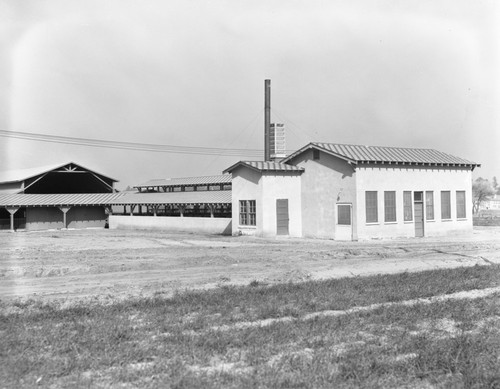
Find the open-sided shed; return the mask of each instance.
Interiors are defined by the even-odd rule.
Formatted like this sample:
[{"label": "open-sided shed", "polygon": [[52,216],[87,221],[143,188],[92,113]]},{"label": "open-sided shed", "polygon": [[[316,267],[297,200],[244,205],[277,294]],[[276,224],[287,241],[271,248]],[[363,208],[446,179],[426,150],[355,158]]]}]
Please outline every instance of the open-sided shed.
[{"label": "open-sided shed", "polygon": [[107,221],[107,202],[121,195],[114,192],[115,179],[103,175],[73,162],[48,167],[0,172],[0,229],[21,229],[34,230],[56,228],[75,228],[104,227]]}]

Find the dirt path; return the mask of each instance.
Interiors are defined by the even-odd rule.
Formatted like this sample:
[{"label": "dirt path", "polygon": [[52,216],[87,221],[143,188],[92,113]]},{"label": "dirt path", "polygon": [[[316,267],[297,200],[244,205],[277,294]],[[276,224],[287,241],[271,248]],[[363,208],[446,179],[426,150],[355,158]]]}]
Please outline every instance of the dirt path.
[{"label": "dirt path", "polygon": [[135,296],[159,293],[169,294],[185,288],[207,288],[225,284],[247,284],[254,280],[271,283],[375,274],[500,263],[500,228],[496,227],[476,228],[471,236],[463,237],[385,240],[364,242],[342,242],[301,239],[270,239],[243,237],[204,236],[144,231],[89,230],[0,233],[0,298],[5,299],[37,297],[42,299],[95,297],[115,300]]}]

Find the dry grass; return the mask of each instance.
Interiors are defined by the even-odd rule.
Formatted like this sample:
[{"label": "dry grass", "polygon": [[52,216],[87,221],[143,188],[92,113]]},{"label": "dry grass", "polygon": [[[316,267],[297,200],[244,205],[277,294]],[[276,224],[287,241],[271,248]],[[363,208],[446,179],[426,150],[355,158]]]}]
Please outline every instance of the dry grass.
[{"label": "dry grass", "polygon": [[[409,387],[489,388],[500,387],[500,297],[498,293],[483,298],[426,303],[398,304],[407,300],[500,286],[500,266],[477,267],[336,280],[267,286],[255,281],[246,287],[227,286],[204,292],[182,292],[169,299],[160,295],[105,305],[93,300],[74,302],[67,306],[65,302],[42,303],[38,301],[3,303],[0,318],[0,382],[6,387],[84,387],[239,388],[251,387],[298,388],[364,387],[368,388]],[[338,316],[317,316],[308,320],[300,320],[317,311],[344,310],[389,302],[393,303]],[[268,326],[239,326],[239,323],[289,318],[281,321],[270,321]]]}]

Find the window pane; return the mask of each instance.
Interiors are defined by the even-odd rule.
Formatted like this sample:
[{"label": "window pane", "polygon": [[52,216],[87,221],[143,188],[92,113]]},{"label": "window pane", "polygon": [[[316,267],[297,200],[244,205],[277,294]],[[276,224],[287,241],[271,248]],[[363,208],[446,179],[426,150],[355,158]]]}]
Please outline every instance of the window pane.
[{"label": "window pane", "polygon": [[348,205],[338,205],[338,224],[341,225],[351,225],[351,215],[350,206]]},{"label": "window pane", "polygon": [[427,191],[426,194],[426,219],[429,220],[434,220],[434,206],[433,195],[433,191]]},{"label": "window pane", "polygon": [[456,204],[457,208],[457,218],[466,218],[466,208],[465,195],[465,191],[457,191],[456,196],[456,200],[457,200]]},{"label": "window pane", "polygon": [[385,222],[391,222],[396,221],[396,198],[395,191],[385,191],[384,194],[384,202],[385,218]]},{"label": "window pane", "polygon": [[366,209],[366,222],[370,223],[371,222],[377,222],[378,220],[377,199],[377,192],[375,191],[366,191],[365,193]]},{"label": "window pane", "polygon": [[442,191],[441,194],[441,218],[444,219],[451,219],[451,208],[450,195],[450,191]]},{"label": "window pane", "polygon": [[413,220],[412,209],[412,192],[410,191],[404,191],[403,195],[404,205],[404,221],[411,221]]}]

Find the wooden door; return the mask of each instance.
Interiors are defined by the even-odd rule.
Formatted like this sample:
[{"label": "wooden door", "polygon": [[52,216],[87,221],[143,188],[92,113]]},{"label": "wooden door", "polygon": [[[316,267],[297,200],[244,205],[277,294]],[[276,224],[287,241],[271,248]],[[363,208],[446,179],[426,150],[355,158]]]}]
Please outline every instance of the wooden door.
[{"label": "wooden door", "polygon": [[276,209],[277,231],[277,235],[289,235],[289,220],[288,203],[288,199],[276,199]]}]

